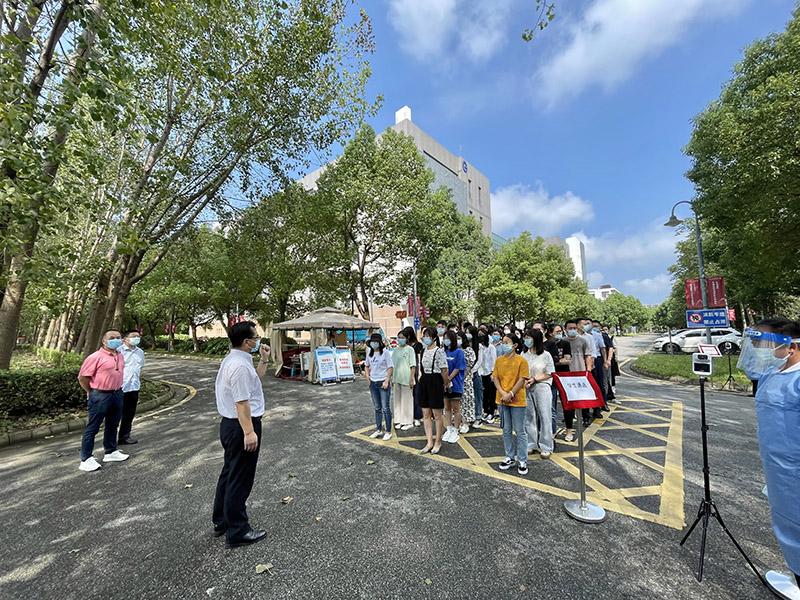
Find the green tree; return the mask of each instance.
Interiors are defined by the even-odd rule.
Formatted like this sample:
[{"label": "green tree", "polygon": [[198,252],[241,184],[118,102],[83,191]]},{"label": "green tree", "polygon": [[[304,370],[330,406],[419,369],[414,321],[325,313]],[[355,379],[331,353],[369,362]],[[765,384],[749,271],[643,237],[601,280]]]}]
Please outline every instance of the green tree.
[{"label": "green tree", "polygon": [[[743,60],[735,66],[733,78],[724,86],[721,96],[694,119],[694,131],[685,152],[693,161],[687,176],[696,187],[695,207],[708,238],[709,252],[745,305],[752,304],[762,312],[774,315],[780,295],[796,296],[800,291],[800,274],[793,249],[800,243],[800,233],[795,225],[800,209],[800,163],[797,159],[797,149],[800,145],[800,113],[797,109],[797,91],[800,87],[800,6],[783,33],[771,35],[755,42],[745,50]],[[716,241],[716,252],[711,248]]]},{"label": "green tree", "polygon": [[610,295],[602,303],[602,316],[597,318],[609,324],[617,325],[623,330],[631,326],[644,327],[649,322],[650,316],[648,312],[642,304],[640,300],[633,296],[614,293]]},{"label": "green tree", "polygon": [[320,278],[320,285],[329,292],[339,290],[354,302],[355,307],[363,318],[370,318],[370,301],[380,304],[397,302],[410,288],[413,263],[425,260],[432,249],[443,244],[437,236],[445,224],[438,216],[447,215],[452,202],[447,190],[430,191],[433,177],[412,139],[404,134],[388,129],[377,139],[371,127],[364,125],[347,145],[341,157],[331,164],[319,179],[317,192],[322,202],[331,209],[331,220],[325,224],[333,233],[338,266],[330,269]]},{"label": "green tree", "polygon": [[531,321],[544,317],[549,297],[553,296],[551,307],[558,309],[558,298],[563,297],[563,290],[578,290],[574,283],[574,267],[562,249],[554,246],[545,246],[542,238],[538,237],[534,240],[529,232],[523,232],[520,236],[513,238],[495,254],[491,263],[478,278],[477,289],[478,310],[479,316],[499,321]]}]

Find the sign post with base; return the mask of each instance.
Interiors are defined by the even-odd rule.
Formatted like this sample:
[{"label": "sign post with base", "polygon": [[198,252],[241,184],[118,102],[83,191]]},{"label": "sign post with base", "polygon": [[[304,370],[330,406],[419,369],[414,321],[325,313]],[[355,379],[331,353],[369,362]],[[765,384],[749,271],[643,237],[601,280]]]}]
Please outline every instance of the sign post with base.
[{"label": "sign post with base", "polygon": [[[588,408],[598,408],[604,406],[601,392],[590,372],[570,372],[554,373],[553,378],[558,388],[564,410],[578,410]],[[599,523],[605,520],[606,514],[603,508],[586,500],[586,491],[584,457],[583,426],[583,417],[579,414],[577,418],[579,471],[580,475],[580,500],[572,499],[565,501],[564,506],[565,511],[576,520],[587,523]]]}]

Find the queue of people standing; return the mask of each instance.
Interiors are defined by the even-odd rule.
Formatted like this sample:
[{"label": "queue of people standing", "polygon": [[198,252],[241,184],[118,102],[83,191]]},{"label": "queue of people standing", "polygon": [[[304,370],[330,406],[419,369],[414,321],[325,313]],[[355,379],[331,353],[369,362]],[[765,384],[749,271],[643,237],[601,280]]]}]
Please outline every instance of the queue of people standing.
[{"label": "queue of people standing", "polygon": [[[483,322],[477,327],[470,323],[459,325],[440,320],[435,327],[422,328],[419,338],[413,328],[407,327],[397,334],[397,349],[389,350],[380,334],[374,333],[368,341],[365,370],[375,411],[376,430],[369,437],[390,441],[393,427],[403,431],[423,425],[427,443],[419,453],[439,454],[443,442],[456,443],[464,433],[501,419],[505,456],[499,467],[502,471],[517,467],[519,475],[527,474],[528,455],[538,452],[543,460],[551,456],[557,431],[558,389],[553,383],[553,373],[590,371],[601,389],[605,403],[602,408],[582,411],[581,417],[585,427],[608,411],[608,401],[616,402],[615,380],[619,372],[616,344],[608,326],[585,317],[561,324],[538,321],[522,329],[511,323],[500,326]],[[565,441],[575,440],[574,411],[564,411]]]}]

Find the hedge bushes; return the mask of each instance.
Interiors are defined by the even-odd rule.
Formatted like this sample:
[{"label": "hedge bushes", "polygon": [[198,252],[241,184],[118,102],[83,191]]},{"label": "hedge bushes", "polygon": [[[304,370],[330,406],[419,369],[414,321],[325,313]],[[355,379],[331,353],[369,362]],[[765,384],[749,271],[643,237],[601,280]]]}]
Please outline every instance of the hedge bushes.
[{"label": "hedge bushes", "polygon": [[80,366],[65,366],[46,369],[30,369],[11,371],[0,371],[0,413],[13,417],[35,414],[48,415],[84,408],[86,404],[86,394],[80,386],[77,379]]}]

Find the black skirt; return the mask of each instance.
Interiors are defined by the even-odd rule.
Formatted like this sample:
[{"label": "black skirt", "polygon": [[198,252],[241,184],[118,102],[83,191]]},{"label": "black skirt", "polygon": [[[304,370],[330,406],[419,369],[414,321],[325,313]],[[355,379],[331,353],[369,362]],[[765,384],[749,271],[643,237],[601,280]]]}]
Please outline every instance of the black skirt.
[{"label": "black skirt", "polygon": [[432,373],[434,374],[423,373],[418,385],[418,397],[420,408],[439,409],[444,409],[444,383],[441,373]]}]

